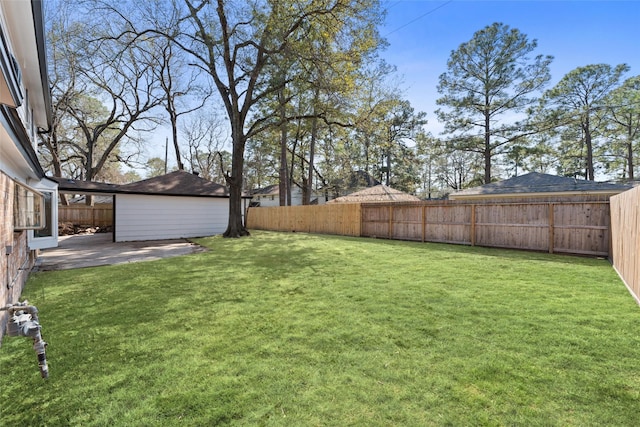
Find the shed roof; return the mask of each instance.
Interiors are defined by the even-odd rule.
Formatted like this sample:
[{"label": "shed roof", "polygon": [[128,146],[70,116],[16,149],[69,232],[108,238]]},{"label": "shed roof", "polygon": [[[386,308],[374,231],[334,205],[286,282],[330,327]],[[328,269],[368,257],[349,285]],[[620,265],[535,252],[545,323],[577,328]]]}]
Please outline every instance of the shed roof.
[{"label": "shed roof", "polygon": [[118,186],[119,193],[147,194],[162,195],[197,196],[224,197],[229,197],[228,189],[221,184],[217,184],[191,173],[180,170],[163,175],[131,183]]},{"label": "shed roof", "polygon": [[112,194],[116,192],[119,186],[120,185],[93,181],[86,181],[67,178],[55,177],[48,177],[59,184],[59,191],[62,193],[84,193],[88,194],[97,193],[105,193]]},{"label": "shed roof", "polygon": [[228,189],[223,185],[217,184],[186,171],[176,171],[164,175],[122,185],[97,182],[76,180],[64,178],[51,178],[58,183],[60,192],[83,194],[134,194],[157,195],[186,196],[223,197],[229,197]]},{"label": "shed roof", "polygon": [[603,182],[591,181],[534,172],[501,181],[459,191],[451,194],[448,198],[453,199],[516,195],[518,196],[541,193],[548,195],[552,193],[557,194],[577,193],[582,194],[617,194],[631,188],[631,185]]},{"label": "shed roof", "polygon": [[418,197],[403,192],[381,184],[373,187],[366,188],[362,190],[329,201],[326,203],[355,203],[390,202],[408,202],[421,201]]}]

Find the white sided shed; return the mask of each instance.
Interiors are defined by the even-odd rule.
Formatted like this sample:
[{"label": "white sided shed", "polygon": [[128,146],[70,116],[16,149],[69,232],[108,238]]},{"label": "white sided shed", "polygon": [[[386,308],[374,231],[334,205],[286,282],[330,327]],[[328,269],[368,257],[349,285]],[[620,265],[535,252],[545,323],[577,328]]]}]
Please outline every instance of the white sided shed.
[{"label": "white sided shed", "polygon": [[229,205],[229,196],[226,187],[204,179],[184,171],[177,171],[165,175],[125,185],[119,186],[114,198],[114,241],[119,242],[187,238],[209,236],[223,233],[228,225]]}]

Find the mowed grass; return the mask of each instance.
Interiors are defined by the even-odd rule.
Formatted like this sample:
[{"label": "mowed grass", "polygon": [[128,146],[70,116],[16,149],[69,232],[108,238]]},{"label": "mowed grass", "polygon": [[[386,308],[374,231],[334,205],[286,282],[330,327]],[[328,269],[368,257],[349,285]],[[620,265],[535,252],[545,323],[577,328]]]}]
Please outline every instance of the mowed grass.
[{"label": "mowed grass", "polygon": [[638,425],[640,410],[640,309],[606,260],[470,247],[315,235],[257,232],[245,239],[206,238],[198,240],[209,252],[152,262],[33,274],[23,295],[39,308],[44,338],[49,344],[50,379],[41,380],[31,343],[23,338],[6,338],[0,352],[0,425],[59,426],[205,426],[222,425],[295,426],[387,426],[496,425],[549,426]]}]

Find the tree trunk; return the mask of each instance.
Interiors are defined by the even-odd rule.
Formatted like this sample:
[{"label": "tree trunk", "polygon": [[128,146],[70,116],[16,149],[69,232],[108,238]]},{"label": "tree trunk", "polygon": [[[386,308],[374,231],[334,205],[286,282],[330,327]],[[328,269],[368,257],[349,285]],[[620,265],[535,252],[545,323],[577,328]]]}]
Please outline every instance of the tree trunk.
[{"label": "tree trunk", "polygon": [[634,173],[633,150],[633,142],[631,133],[632,133],[630,128],[629,131],[629,136],[627,146],[627,158],[628,176],[629,180],[634,180]]},{"label": "tree trunk", "polygon": [[587,115],[584,126],[585,138],[585,143],[587,152],[586,155],[586,179],[592,181],[594,180],[593,150],[592,141],[592,136],[590,130],[590,119],[588,115]]},{"label": "tree trunk", "polygon": [[[57,138],[56,126],[53,126],[50,135],[45,135],[42,139],[50,152],[52,157],[52,164],[54,172],[54,177],[62,177],[62,170],[60,158],[59,153]],[[69,204],[68,199],[66,194],[59,193],[60,204],[64,206],[68,206]]]},{"label": "tree trunk", "polygon": [[292,159],[290,167],[288,168],[286,177],[287,179],[286,192],[287,206],[292,206],[292,197],[293,179],[295,167],[295,153],[297,148],[298,142],[298,137],[297,135],[292,143],[291,156]]},{"label": "tree trunk", "polygon": [[170,114],[171,118],[172,136],[178,170],[184,170],[184,165],[181,159],[180,148],[178,142],[177,116],[173,110],[172,110]]},{"label": "tree trunk", "polygon": [[228,226],[225,232],[223,233],[223,237],[232,238],[247,236],[250,234],[243,223],[243,216],[242,197],[243,177],[244,151],[246,140],[242,127],[242,120],[238,117],[234,117],[232,121],[232,139],[233,143],[232,158],[232,168],[231,175],[226,175],[226,181],[229,188],[229,215]]},{"label": "tree trunk", "polygon": [[311,138],[309,152],[309,159],[308,174],[307,178],[305,195],[303,202],[304,205],[309,205],[311,202],[311,197],[313,189],[313,172],[315,151],[315,147],[317,136],[317,117],[312,118]]},{"label": "tree trunk", "polygon": [[280,206],[286,206],[287,204],[288,171],[287,152],[287,129],[285,103],[283,88],[278,92],[278,96],[281,122],[280,127],[281,134],[280,139],[280,157],[279,180],[279,202]]},{"label": "tree trunk", "polygon": [[[230,193],[229,206],[229,221],[227,229],[223,234],[223,237],[234,238],[250,235],[243,222],[242,192],[242,185],[232,184],[228,179]],[[237,181],[238,179],[234,177],[233,181]]]},{"label": "tree trunk", "polygon": [[389,146],[387,150],[386,161],[386,178],[385,182],[386,182],[385,186],[390,186],[390,179],[391,159],[391,147]]},{"label": "tree trunk", "polygon": [[[89,144],[87,152],[85,167],[85,181],[93,181],[95,175],[97,174],[95,170],[92,165],[93,164],[92,160],[93,156],[93,144]],[[93,206],[93,196],[90,194],[85,194],[85,206]]]},{"label": "tree trunk", "polygon": [[490,124],[490,115],[485,111],[485,120],[484,145],[484,150],[483,157],[484,155],[485,184],[491,183],[492,176],[491,171],[491,157]]},{"label": "tree trunk", "polygon": [[364,147],[365,153],[364,151],[365,157],[365,171],[367,175],[371,174],[370,162],[369,153],[369,137],[368,133],[365,133],[365,140]]}]

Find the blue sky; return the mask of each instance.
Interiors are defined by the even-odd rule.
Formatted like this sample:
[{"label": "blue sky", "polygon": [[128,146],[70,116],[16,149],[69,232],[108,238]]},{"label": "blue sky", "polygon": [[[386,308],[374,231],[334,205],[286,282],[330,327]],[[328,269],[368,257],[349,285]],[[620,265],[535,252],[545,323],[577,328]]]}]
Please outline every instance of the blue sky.
[{"label": "blue sky", "polygon": [[[387,11],[386,23],[380,29],[380,34],[387,39],[389,46],[381,55],[387,62],[397,67],[398,75],[403,78],[404,98],[409,100],[415,109],[426,112],[428,121],[426,128],[437,136],[442,128],[435,116],[438,76],[446,71],[446,64],[451,52],[470,39],[475,32],[495,22],[501,22],[519,30],[527,36],[538,41],[538,49],[533,53],[555,56],[551,66],[552,80],[549,87],[556,83],[568,72],[578,67],[598,63],[607,63],[611,65],[626,63],[632,68],[627,76],[640,75],[640,0],[612,1],[567,1],[545,0],[531,1],[509,0],[494,1],[474,0],[380,0]],[[170,131],[164,127],[159,129],[154,139],[156,148],[150,156],[164,157],[165,138],[170,135]],[[175,165],[174,155],[169,153],[169,165]]]},{"label": "blue sky", "polygon": [[427,112],[428,129],[436,134],[442,130],[435,117],[438,76],[446,71],[446,63],[452,50],[458,49],[459,45],[471,39],[475,32],[495,22],[501,22],[526,34],[530,40],[537,39],[539,48],[533,53],[555,56],[551,68],[552,79],[550,87],[556,83],[568,72],[578,67],[598,63],[614,65],[625,63],[632,68],[626,76],[640,75],[640,1],[633,0],[621,1],[540,1],[426,0],[386,0],[381,3],[387,10],[386,24],[379,30],[390,44],[382,56],[389,63],[395,65],[404,82],[405,96],[417,110]]}]

